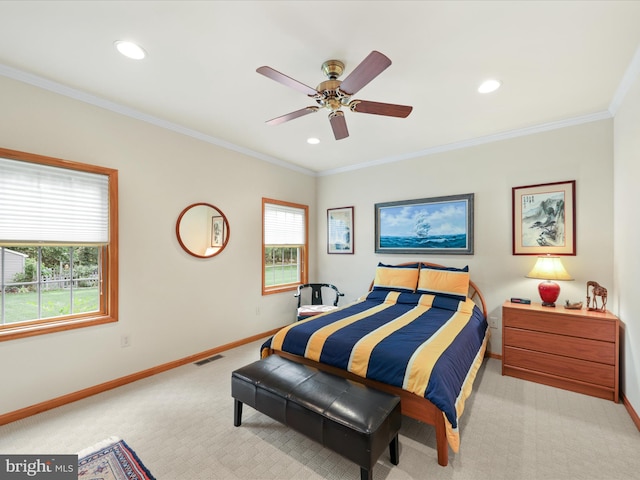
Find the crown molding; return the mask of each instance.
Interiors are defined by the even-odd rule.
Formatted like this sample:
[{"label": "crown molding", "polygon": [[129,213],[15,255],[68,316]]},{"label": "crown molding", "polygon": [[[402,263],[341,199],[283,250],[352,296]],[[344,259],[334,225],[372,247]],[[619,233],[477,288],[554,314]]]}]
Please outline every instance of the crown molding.
[{"label": "crown molding", "polygon": [[328,176],[431,155],[534,134],[606,119],[613,117],[630,86],[640,73],[640,47],[639,47],[624,77],[608,110],[591,114],[499,133],[432,147],[412,153],[388,157],[349,166],[317,172],[237,145],[116,103],[15,68],[0,64],[0,75],[62,95],[181,134],[285,168],[314,177]]},{"label": "crown molding", "polygon": [[320,172],[317,176],[325,176],[372,167],[374,166],[427,156],[445,152],[467,148],[480,145],[539,133],[606,119],[613,118],[609,110],[567,119],[499,133],[432,147],[419,151],[399,156],[389,157],[349,166]]},{"label": "crown molding", "polygon": [[621,105],[624,98],[634,82],[640,77],[640,45],[636,51],[616,91],[609,107],[609,111],[611,112],[612,116],[616,115]]},{"label": "crown molding", "polygon": [[184,135],[230,150],[292,170],[315,177],[316,172],[264,154],[237,145],[186,127],[165,120],[85,92],[6,65],[0,64],[0,75],[77,100],[135,119]]}]

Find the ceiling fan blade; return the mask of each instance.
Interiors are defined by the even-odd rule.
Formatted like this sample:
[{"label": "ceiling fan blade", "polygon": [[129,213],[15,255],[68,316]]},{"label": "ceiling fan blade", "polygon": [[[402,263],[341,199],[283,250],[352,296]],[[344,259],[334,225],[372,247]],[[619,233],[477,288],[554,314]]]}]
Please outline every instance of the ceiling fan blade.
[{"label": "ceiling fan blade", "polygon": [[360,100],[354,100],[349,103],[350,110],[354,112],[381,115],[395,117],[406,118],[411,112],[413,107],[409,106],[376,102]]},{"label": "ceiling fan blade", "polygon": [[342,82],[339,89],[346,94],[351,95],[355,94],[388,67],[392,63],[390,59],[378,51],[372,51]]},{"label": "ceiling fan blade", "polygon": [[349,136],[348,130],[344,116],[343,112],[339,110],[329,113],[329,118],[332,129],[336,140],[344,139]]},{"label": "ceiling fan blade", "polygon": [[266,121],[267,124],[272,125],[277,125],[300,117],[317,111],[320,108],[316,106],[311,106],[277,117],[270,120]]},{"label": "ceiling fan blade", "polygon": [[284,85],[295,89],[309,96],[314,96],[318,93],[315,89],[310,87],[267,66],[261,66],[256,71],[261,74]]}]

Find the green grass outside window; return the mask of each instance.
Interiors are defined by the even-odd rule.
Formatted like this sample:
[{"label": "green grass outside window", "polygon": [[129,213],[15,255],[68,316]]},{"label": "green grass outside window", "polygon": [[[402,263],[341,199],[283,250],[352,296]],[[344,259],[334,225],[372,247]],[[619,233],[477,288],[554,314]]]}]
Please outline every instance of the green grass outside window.
[{"label": "green grass outside window", "polygon": [[[5,293],[4,300],[5,324],[34,320],[38,320],[38,296],[36,292],[27,292],[23,293]],[[41,297],[42,307],[41,318],[51,318],[71,314],[71,298],[70,291],[66,289],[43,291]],[[97,286],[89,288],[73,288],[73,314],[99,311],[99,294]]]}]

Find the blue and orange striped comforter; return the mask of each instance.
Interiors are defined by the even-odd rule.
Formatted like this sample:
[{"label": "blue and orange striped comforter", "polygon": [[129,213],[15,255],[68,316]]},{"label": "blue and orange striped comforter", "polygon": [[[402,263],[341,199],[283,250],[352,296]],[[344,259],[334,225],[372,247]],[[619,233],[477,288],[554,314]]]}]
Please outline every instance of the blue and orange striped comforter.
[{"label": "blue and orange striped comforter", "polygon": [[444,413],[450,447],[457,452],[459,446],[458,419],[464,408],[464,402],[470,394],[475,375],[482,362],[489,334],[488,325],[481,311],[472,300],[460,301],[449,297],[381,290],[374,290],[356,302],[342,308],[283,328],[262,346],[262,355],[267,356],[270,349],[287,352],[342,369],[364,377],[398,387],[428,399]]}]

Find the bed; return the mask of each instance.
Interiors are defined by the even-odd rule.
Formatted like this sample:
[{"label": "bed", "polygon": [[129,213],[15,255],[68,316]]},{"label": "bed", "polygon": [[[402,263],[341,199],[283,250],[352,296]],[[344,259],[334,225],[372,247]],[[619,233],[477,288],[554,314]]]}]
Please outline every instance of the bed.
[{"label": "bed", "polygon": [[286,326],[262,345],[261,357],[276,354],[400,396],[402,413],[407,416],[435,426],[438,463],[443,466],[448,465],[448,448],[458,452],[460,441],[458,421],[463,412],[465,401],[471,393],[474,380],[484,358],[490,331],[487,324],[487,311],[483,295],[469,276],[468,268],[461,269],[423,262],[394,265],[377,264],[375,277],[368,292],[353,303],[332,311]]}]

